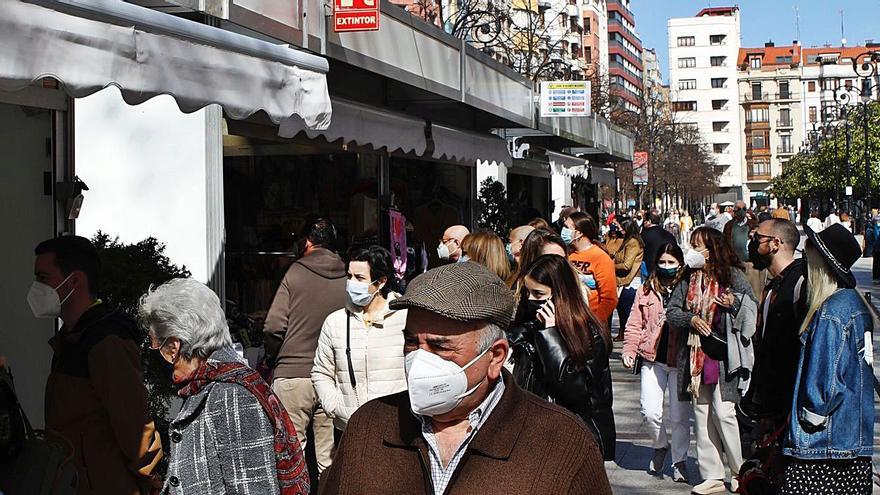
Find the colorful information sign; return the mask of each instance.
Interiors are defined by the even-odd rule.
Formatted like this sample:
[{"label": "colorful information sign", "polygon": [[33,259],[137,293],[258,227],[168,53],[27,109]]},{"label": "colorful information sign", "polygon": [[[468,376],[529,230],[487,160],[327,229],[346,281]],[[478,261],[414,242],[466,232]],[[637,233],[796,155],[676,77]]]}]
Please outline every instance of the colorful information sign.
[{"label": "colorful information sign", "polygon": [[372,31],[379,29],[379,0],[334,0],[334,5],[333,20],[335,32]]},{"label": "colorful information sign", "polygon": [[645,151],[634,151],[633,166],[633,171],[632,173],[634,185],[648,185],[648,153]]},{"label": "colorful information sign", "polygon": [[591,88],[590,81],[550,81],[541,83],[540,106],[541,117],[569,117],[588,116],[591,112]]}]

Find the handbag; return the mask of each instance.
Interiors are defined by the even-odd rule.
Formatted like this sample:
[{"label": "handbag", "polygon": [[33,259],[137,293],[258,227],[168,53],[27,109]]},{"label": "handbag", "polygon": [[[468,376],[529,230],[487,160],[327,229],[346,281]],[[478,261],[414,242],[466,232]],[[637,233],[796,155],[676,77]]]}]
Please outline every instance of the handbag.
[{"label": "handbag", "polygon": [[631,374],[635,375],[639,375],[641,371],[641,369],[643,362],[643,358],[642,356],[637,354],[634,360],[633,367],[629,370]]},{"label": "handbag", "polygon": [[719,361],[727,359],[727,342],[714,332],[713,332],[706,336],[700,335],[700,344],[703,351],[706,355],[714,360]]}]

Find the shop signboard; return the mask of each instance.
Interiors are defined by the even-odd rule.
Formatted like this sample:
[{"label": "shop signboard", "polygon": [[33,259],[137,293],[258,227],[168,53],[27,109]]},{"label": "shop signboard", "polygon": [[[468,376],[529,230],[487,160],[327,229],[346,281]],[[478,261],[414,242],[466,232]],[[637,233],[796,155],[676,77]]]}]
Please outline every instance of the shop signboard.
[{"label": "shop signboard", "polygon": [[541,117],[582,117],[591,115],[591,86],[590,81],[547,81],[541,83],[540,104],[540,111]]},{"label": "shop signboard", "polygon": [[648,153],[645,151],[635,151],[633,159],[633,185],[648,185]]},{"label": "shop signboard", "polygon": [[335,32],[375,31],[379,29],[379,0],[334,0],[333,22]]}]

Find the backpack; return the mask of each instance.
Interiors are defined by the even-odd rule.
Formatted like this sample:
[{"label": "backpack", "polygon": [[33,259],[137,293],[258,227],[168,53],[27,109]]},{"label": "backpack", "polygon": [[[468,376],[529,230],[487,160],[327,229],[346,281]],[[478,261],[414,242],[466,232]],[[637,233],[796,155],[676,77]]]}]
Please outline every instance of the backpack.
[{"label": "backpack", "polygon": [[73,445],[59,434],[45,430],[34,430],[27,418],[17,398],[11,373],[5,368],[0,368],[0,493],[38,495],[72,495],[76,493],[77,481],[76,469],[73,463]]}]

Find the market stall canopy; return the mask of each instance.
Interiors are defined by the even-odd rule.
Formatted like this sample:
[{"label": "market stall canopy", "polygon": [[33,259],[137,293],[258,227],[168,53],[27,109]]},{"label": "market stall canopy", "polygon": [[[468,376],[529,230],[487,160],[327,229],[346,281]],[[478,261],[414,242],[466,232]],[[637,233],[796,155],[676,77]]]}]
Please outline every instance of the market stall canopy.
[{"label": "market stall canopy", "polygon": [[369,146],[376,150],[384,147],[390,152],[399,150],[405,153],[412,152],[420,156],[425,153],[427,145],[425,133],[426,122],[421,119],[375,107],[368,106],[344,99],[332,97],[333,121],[324,131],[309,130],[301,117],[295,116],[282,121],[277,135],[289,139],[302,132],[311,139],[321,136],[329,142],[341,139],[346,143],[353,143],[359,146]]},{"label": "market stall canopy", "polygon": [[432,158],[461,162],[475,163],[479,160],[491,164],[511,166],[512,162],[506,140],[492,134],[482,134],[456,129],[435,124],[431,124],[431,134],[434,146]]},{"label": "market stall canopy", "polygon": [[551,172],[555,175],[560,175],[570,177],[587,177],[589,161],[587,159],[567,154],[555,152],[548,150],[545,152],[550,166]]},{"label": "market stall canopy", "polygon": [[326,81],[327,59],[117,0],[0,0],[0,91],[20,90],[46,77],[55,78],[72,97],[85,97],[112,85],[119,87],[126,103],[135,105],[161,94],[173,95],[182,112],[190,113],[211,104],[220,104],[229,117],[242,120],[262,109],[275,124],[293,115],[299,115],[310,128],[323,129],[330,125],[331,107]]}]

